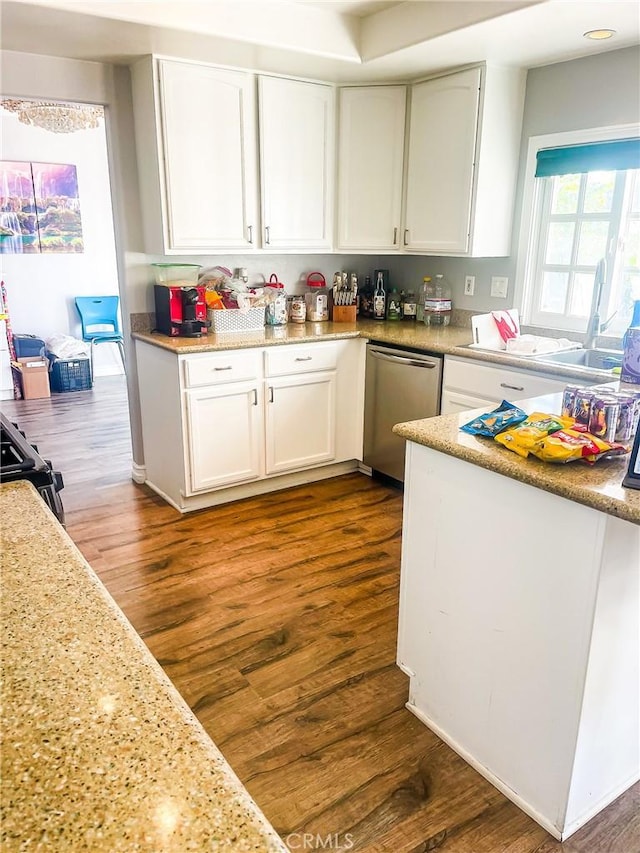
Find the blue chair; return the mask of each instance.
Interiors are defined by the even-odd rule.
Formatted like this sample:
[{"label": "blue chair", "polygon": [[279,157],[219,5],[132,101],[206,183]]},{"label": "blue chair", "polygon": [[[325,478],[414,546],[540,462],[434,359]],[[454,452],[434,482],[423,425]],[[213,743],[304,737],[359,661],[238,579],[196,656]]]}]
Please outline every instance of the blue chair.
[{"label": "blue chair", "polygon": [[117,343],[125,370],[126,370],[123,337],[121,332],[118,314],[119,302],[119,296],[93,296],[91,297],[75,297],[75,303],[81,319],[83,341],[90,342],[91,374],[93,379],[93,347],[101,343]]}]

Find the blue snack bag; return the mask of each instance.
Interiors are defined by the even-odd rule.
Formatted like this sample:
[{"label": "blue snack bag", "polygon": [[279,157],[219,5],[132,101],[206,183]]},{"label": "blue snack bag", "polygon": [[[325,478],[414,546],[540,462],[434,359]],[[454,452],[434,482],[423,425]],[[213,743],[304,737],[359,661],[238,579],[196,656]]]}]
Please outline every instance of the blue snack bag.
[{"label": "blue snack bag", "polygon": [[522,410],[504,399],[499,407],[490,412],[484,413],[466,424],[460,427],[461,431],[474,435],[479,435],[489,437],[493,437],[507,428],[512,427],[526,420],[527,414]]}]

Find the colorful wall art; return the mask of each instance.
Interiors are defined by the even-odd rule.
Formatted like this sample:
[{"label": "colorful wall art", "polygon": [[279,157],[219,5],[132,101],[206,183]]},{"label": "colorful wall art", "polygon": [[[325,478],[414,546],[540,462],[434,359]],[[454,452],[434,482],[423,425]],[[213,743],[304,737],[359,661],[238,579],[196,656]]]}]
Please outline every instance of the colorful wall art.
[{"label": "colorful wall art", "polygon": [[80,253],[84,251],[80,206],[76,169],[75,165],[0,161],[0,253],[11,254],[44,253]]}]

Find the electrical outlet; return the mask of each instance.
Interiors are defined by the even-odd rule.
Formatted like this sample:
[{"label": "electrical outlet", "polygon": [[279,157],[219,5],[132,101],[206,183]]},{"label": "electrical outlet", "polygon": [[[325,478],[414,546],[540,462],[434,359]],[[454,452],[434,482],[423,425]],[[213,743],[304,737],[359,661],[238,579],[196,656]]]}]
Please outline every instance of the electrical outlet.
[{"label": "electrical outlet", "polygon": [[475,289],[475,276],[467,275],[464,282],[464,294],[468,296],[473,296]]},{"label": "electrical outlet", "polygon": [[508,277],[493,276],[491,279],[491,296],[494,297],[506,298],[508,291]]}]

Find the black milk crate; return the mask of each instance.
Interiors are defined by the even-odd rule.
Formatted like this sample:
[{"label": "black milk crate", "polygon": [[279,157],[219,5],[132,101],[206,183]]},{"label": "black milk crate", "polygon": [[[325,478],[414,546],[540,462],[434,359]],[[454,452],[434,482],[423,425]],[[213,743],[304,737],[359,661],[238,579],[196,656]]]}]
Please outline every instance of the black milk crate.
[{"label": "black milk crate", "polygon": [[63,359],[56,358],[51,362],[50,379],[50,386],[52,391],[57,393],[88,390],[92,388],[92,379],[89,358]]}]

